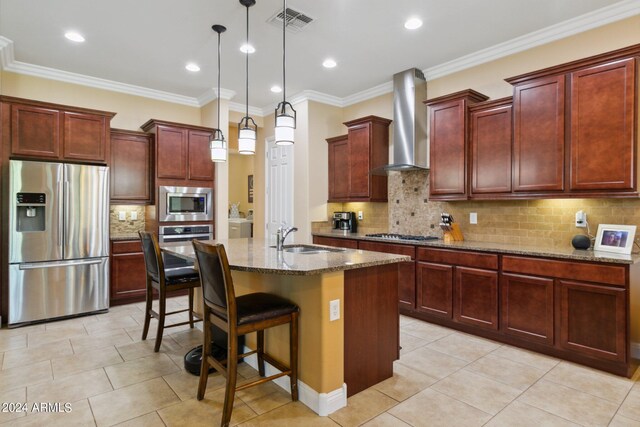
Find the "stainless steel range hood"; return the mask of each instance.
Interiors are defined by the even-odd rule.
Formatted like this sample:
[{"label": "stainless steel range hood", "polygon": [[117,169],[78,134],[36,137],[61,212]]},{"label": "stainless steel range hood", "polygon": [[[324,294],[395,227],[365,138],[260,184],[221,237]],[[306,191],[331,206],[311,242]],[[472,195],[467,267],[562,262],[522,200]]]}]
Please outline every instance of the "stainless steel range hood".
[{"label": "stainless steel range hood", "polygon": [[393,142],[393,159],[391,164],[371,170],[371,174],[384,175],[391,171],[425,170],[429,169],[429,155],[427,135],[427,115],[426,106],[422,103],[427,97],[427,88],[425,76],[420,70],[413,68],[393,75],[394,102],[393,119],[394,137]]}]

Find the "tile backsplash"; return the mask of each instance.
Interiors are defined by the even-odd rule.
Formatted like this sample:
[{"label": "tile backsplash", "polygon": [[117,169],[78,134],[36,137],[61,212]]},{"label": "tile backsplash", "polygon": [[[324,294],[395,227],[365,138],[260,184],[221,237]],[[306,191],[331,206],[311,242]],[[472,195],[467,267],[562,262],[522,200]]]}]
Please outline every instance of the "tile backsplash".
[{"label": "tile backsplash", "polygon": [[366,234],[371,233],[377,233],[386,232],[388,229],[389,218],[388,213],[387,203],[380,203],[351,202],[347,203],[327,203],[327,221],[320,221],[312,222],[312,232],[323,232],[330,231],[332,224],[331,220],[333,213],[337,211],[356,212],[363,211],[363,220],[358,220],[358,232]]},{"label": "tile backsplash", "polygon": [[[389,232],[395,233],[443,235],[438,226],[441,212],[448,212],[459,223],[466,240],[502,243],[532,244],[556,247],[568,247],[574,234],[586,234],[586,229],[575,227],[575,211],[584,210],[592,234],[596,235],[598,224],[602,223],[611,224],[640,225],[640,199],[556,199],[534,200],[434,202],[428,200],[428,171],[395,172],[389,175]],[[473,225],[468,222],[471,211],[477,213],[478,223]]]},{"label": "tile backsplash", "polygon": [[[145,229],[145,206],[139,205],[110,205],[110,235],[127,234],[134,234]],[[121,211],[125,212],[126,220],[122,221],[119,220],[119,212]],[[131,212],[137,212],[137,220],[131,220]]]}]

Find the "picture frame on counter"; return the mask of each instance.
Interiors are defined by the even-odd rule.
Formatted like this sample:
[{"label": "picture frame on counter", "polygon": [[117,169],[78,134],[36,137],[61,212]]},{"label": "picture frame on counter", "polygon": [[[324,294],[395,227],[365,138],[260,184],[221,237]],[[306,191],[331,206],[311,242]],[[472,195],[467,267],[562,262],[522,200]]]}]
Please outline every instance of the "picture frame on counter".
[{"label": "picture frame on counter", "polygon": [[594,251],[601,251],[618,253],[623,254],[631,254],[634,242],[636,230],[636,225],[631,225],[599,224],[595,242]]}]

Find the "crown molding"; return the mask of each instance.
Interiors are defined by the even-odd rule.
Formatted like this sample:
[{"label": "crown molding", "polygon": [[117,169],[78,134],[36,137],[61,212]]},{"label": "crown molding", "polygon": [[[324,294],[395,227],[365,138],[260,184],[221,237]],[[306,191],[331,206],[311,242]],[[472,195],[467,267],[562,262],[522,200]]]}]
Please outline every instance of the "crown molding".
[{"label": "crown molding", "polygon": [[[245,105],[237,102],[229,102],[228,105],[229,110],[242,113],[246,113],[247,109]],[[262,108],[251,106],[249,106],[248,111],[249,115],[254,116],[265,117],[264,111]]]},{"label": "crown molding", "polygon": [[4,69],[10,64],[14,62],[13,49],[13,41],[2,36],[0,36],[0,68]]},{"label": "crown molding", "polygon": [[497,59],[520,52],[561,39],[626,18],[640,14],[640,0],[626,0],[545,28],[490,47],[439,65],[428,68],[423,71],[428,81],[438,78]]},{"label": "crown molding", "polygon": [[[217,88],[211,88],[206,91],[197,98],[197,103],[198,101],[199,106],[203,106],[217,99],[218,97]],[[236,94],[236,92],[232,90],[221,88],[220,93],[220,98],[226,100],[230,100],[234,98]]]},{"label": "crown molding", "polygon": [[[423,71],[428,81],[510,55],[520,52],[626,18],[640,14],[640,0],[624,0],[617,3],[557,24],[461,57],[451,61],[428,68]],[[14,59],[13,41],[0,35],[0,67],[7,71],[91,87],[173,103],[195,107],[201,107],[217,98],[216,90],[210,88],[198,97],[191,97],[74,73],[21,62]],[[390,81],[342,98],[312,90],[305,90],[291,97],[289,102],[295,104],[306,101],[313,101],[339,107],[344,107],[368,100],[392,91],[392,82]],[[274,105],[261,108],[249,106],[249,114],[262,117],[271,114],[276,107]],[[229,110],[245,113],[246,107],[242,104],[229,101]],[[230,100],[235,96],[235,91],[221,89],[220,98]]]}]

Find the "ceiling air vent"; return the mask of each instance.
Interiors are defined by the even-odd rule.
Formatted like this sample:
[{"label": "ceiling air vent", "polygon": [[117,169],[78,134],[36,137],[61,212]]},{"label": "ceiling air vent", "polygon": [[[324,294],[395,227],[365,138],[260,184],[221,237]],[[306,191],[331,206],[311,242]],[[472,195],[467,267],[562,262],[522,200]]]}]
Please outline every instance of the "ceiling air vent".
[{"label": "ceiling air vent", "polygon": [[[297,33],[299,32],[314,20],[314,19],[307,15],[301,12],[291,8],[286,8],[286,19],[287,21],[286,30],[292,33]],[[271,23],[277,27],[282,28],[283,17],[284,15],[282,10],[277,11],[267,22]]]}]

